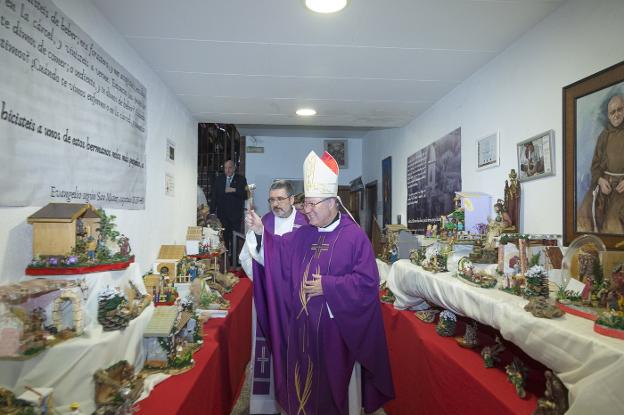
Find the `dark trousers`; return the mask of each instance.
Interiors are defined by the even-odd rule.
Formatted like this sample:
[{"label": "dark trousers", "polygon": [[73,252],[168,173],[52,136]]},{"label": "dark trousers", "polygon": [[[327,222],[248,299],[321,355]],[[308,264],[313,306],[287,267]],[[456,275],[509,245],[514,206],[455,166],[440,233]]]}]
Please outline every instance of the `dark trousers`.
[{"label": "dark trousers", "polygon": [[224,228],[223,234],[225,246],[228,252],[228,262],[230,265],[233,264],[233,258],[237,253],[233,253],[233,243],[232,245],[233,236],[232,232],[234,231],[241,232],[242,222],[242,217],[236,220],[232,220],[228,218],[220,218],[221,223]]}]

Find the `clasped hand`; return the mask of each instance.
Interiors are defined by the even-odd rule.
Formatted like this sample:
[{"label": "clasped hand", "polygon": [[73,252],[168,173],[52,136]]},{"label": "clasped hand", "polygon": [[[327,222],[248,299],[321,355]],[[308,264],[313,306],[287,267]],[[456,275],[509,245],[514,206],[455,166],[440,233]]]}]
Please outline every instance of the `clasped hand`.
[{"label": "clasped hand", "polygon": [[[610,194],[612,190],[612,187],[608,180],[602,177],[598,178],[598,183],[600,187],[602,193],[606,195]],[[617,185],[615,189],[617,193],[621,194],[624,190],[624,179],[617,184]]]},{"label": "clasped hand", "polygon": [[320,274],[313,274],[313,280],[305,280],[303,289],[305,294],[306,294],[307,298],[323,295],[323,289],[321,281],[322,277]]}]

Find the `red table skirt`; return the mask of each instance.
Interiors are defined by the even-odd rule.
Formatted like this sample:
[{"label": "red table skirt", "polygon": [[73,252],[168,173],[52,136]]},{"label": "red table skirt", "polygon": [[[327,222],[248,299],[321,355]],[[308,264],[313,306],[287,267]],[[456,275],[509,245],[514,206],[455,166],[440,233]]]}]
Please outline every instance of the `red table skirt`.
[{"label": "red table skirt", "polygon": [[138,403],[139,414],[189,414],[216,415],[229,414],[237,399],[245,379],[245,369],[251,354],[251,316],[252,282],[244,276],[231,293],[224,296],[231,301],[231,307],[226,318],[211,318],[204,326],[204,345],[194,356],[196,367],[185,373],[174,376],[157,385],[148,398]]},{"label": "red table skirt", "polygon": [[[536,407],[537,393],[540,397],[544,387],[543,375],[544,367],[531,359],[514,346],[504,342],[508,347],[496,368],[486,369],[480,352],[482,346],[475,349],[466,349],[459,346],[453,337],[442,337],[435,332],[435,325],[422,322],[410,311],[399,311],[387,304],[383,304],[382,309],[396,395],[396,399],[387,404],[384,409],[391,415],[491,414],[495,415],[512,414],[531,414]],[[529,368],[529,373],[527,399],[521,399],[516,395],[514,386],[507,380],[504,368],[514,356],[518,356]],[[480,327],[479,337],[483,345],[493,344],[493,329]],[[458,322],[457,335],[464,335],[463,322]]]}]

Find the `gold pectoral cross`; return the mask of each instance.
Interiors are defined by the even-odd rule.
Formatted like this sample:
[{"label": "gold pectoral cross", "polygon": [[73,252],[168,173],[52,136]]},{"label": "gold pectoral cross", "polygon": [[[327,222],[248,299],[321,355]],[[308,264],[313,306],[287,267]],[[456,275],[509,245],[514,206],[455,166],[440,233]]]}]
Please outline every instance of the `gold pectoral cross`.
[{"label": "gold pectoral cross", "polygon": [[314,257],[318,259],[320,256],[322,252],[330,250],[329,249],[329,244],[325,243],[324,244],[325,235],[321,235],[319,238],[318,242],[316,244],[312,244],[311,249],[311,250],[315,252]]}]

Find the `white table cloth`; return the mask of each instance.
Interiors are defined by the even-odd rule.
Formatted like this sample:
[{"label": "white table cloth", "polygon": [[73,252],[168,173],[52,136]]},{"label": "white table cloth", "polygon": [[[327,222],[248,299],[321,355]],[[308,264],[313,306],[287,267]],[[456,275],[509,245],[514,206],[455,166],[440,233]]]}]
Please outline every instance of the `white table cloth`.
[{"label": "white table cloth", "polygon": [[523,309],[528,300],[494,289],[484,289],[471,286],[454,277],[451,272],[434,274],[412,264],[407,260],[400,260],[394,263],[387,277],[389,287],[397,298],[395,305],[399,309],[415,308],[425,300],[495,328],[499,330],[504,338],[514,343],[530,356],[553,370],[561,379],[569,390],[570,406],[569,415],[600,414],[624,414],[624,341],[594,333],[592,321],[568,314],[558,319],[539,319]]},{"label": "white table cloth", "polygon": [[135,366],[135,370],[141,370],[144,362],[143,333],[153,314],[154,306],[149,306],[123,330],[104,332],[97,322],[97,294],[106,287],[126,286],[129,281],[133,281],[140,291],[145,292],[139,266],[132,263],[128,269],[71,276],[50,276],[51,279],[86,279],[88,294],[85,304],[86,316],[85,332],[82,336],[68,340],[46,350],[27,360],[0,360],[0,385],[10,389],[18,395],[24,391],[24,385],[53,388],[53,400],[57,411],[62,414],[69,413],[69,404],[74,401],[79,402],[81,413],[88,414],[95,410],[93,374],[99,369],[106,368],[121,360],[126,360]]}]

